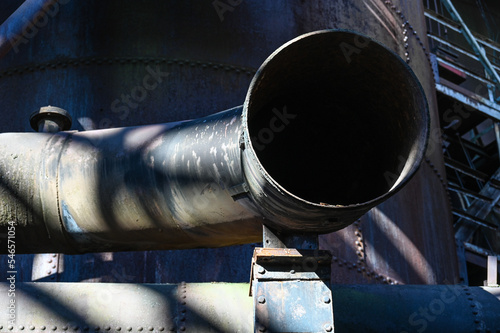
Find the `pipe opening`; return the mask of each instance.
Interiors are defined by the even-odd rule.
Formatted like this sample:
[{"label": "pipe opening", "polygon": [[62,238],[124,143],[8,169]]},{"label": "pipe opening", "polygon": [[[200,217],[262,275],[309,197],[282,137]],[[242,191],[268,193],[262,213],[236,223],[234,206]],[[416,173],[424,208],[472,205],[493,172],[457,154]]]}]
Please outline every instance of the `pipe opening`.
[{"label": "pipe opening", "polygon": [[270,56],[258,72],[251,85],[245,105],[247,114],[249,135],[258,160],[271,178],[287,191],[300,198],[313,203],[345,206],[366,203],[387,194],[406,181],[417,168],[425,150],[428,127],[428,114],[426,101],[421,86],[407,65],[395,54],[376,42],[353,33],[344,31],[323,31],[301,37],[285,45]]}]

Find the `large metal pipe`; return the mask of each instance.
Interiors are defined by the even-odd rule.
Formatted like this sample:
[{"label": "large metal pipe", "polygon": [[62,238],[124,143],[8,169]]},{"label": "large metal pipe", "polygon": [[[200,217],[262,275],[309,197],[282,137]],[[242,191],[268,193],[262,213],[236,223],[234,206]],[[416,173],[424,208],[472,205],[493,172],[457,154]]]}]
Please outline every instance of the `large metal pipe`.
[{"label": "large metal pipe", "polygon": [[283,45],[266,60],[252,80],[244,105],[208,117],[184,122],[83,132],[37,133],[8,133],[0,135],[0,225],[5,235],[10,222],[16,221],[17,252],[56,252],[74,253],[111,250],[171,249],[224,246],[261,240],[262,222],[280,230],[323,233],[334,231],[349,225],[371,208],[392,195],[405,184],[417,169],[425,151],[429,119],[425,96],[417,79],[407,64],[386,47],[364,36],[344,30],[326,30],[303,35]]},{"label": "large metal pipe", "polygon": [[[148,329],[155,332],[255,332],[252,298],[248,296],[249,284],[204,283],[168,284],[84,283],[18,283],[12,288],[7,281],[0,284],[0,308],[5,309],[0,316],[0,331],[7,332],[122,332],[148,332]],[[432,333],[443,332],[465,333],[476,332],[497,332],[500,327],[500,288],[451,285],[334,285],[332,289],[335,323],[335,332],[379,332],[383,333],[428,332]],[[302,317],[304,310],[285,303],[283,306]],[[322,294],[310,296],[322,303]],[[317,322],[310,320],[311,328],[317,326]],[[286,296],[282,294],[276,294],[277,300]],[[308,332],[319,332],[312,329]]]}]

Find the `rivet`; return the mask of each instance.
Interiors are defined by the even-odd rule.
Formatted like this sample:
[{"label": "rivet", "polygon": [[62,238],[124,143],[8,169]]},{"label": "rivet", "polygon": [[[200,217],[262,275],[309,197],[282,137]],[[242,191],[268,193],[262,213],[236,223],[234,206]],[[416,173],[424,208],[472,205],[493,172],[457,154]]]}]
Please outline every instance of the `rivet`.
[{"label": "rivet", "polygon": [[41,330],[45,330],[46,328],[46,326],[41,326],[40,328]]},{"label": "rivet", "polygon": [[324,327],[325,331],[328,332],[332,332],[333,328],[331,324],[326,324]]},{"label": "rivet", "polygon": [[31,330],[34,330],[35,328],[36,327],[32,325],[28,328]]},{"label": "rivet", "polygon": [[52,326],[51,330],[52,329],[54,331],[58,330],[57,329],[57,326]]},{"label": "rivet", "polygon": [[266,327],[262,325],[259,325],[258,330],[260,332],[265,332],[266,331]]},{"label": "rivet", "polygon": [[88,326],[84,326],[83,329],[85,331],[89,331],[90,329],[90,327]]},{"label": "rivet", "polygon": [[80,328],[78,326],[74,326],[71,328],[75,331],[76,331]]},{"label": "rivet", "polygon": [[180,329],[181,331],[185,331],[186,329],[186,327],[185,326],[181,326]]},{"label": "rivet", "polygon": [[323,300],[324,303],[329,304],[331,300],[329,296],[324,296],[322,300]]},{"label": "rivet", "polygon": [[8,328],[8,330],[13,330],[13,326],[11,325],[9,325]]},{"label": "rivet", "polygon": [[53,259],[49,259],[48,262],[48,263],[52,263],[53,261]]},{"label": "rivet", "polygon": [[260,266],[259,265],[258,272],[260,274],[265,274],[266,271],[265,271],[264,267]]},{"label": "rivet", "polygon": [[293,270],[290,270],[290,274],[295,274],[295,270],[291,269]]},{"label": "rivet", "polygon": [[94,329],[94,331],[99,331],[100,329],[100,327],[99,326],[95,326]]},{"label": "rivet", "polygon": [[24,326],[22,325],[21,324],[18,328],[21,330],[24,330]]},{"label": "rivet", "polygon": [[58,255],[56,254],[52,254],[52,258],[53,256],[54,258]]},{"label": "rivet", "polygon": [[115,330],[117,331],[121,331],[121,327],[116,327]]},{"label": "rivet", "polygon": [[153,331],[154,329],[155,328],[151,326],[147,329],[150,331]]},{"label": "rivet", "polygon": [[128,332],[132,331],[132,327],[128,326],[130,327],[127,327],[127,331],[130,331]]},{"label": "rivet", "polygon": [[139,331],[143,331],[143,327],[138,327],[137,331],[138,330]]},{"label": "rivet", "polygon": [[160,331],[164,331],[164,327],[159,327],[158,331],[159,330]]},{"label": "rivet", "polygon": [[68,330],[68,326],[63,326],[62,329],[63,330],[65,331]]},{"label": "rivet", "polygon": [[106,326],[103,328],[107,331],[111,330],[111,327],[110,326]]},{"label": "rivet", "polygon": [[258,303],[263,304],[264,304],[266,300],[264,296],[262,295],[258,297]]}]

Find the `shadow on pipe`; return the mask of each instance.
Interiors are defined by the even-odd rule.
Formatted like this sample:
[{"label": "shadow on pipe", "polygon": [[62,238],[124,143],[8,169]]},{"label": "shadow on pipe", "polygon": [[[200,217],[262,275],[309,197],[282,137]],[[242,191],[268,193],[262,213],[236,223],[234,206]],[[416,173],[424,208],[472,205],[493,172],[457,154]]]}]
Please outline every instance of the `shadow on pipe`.
[{"label": "shadow on pipe", "polygon": [[[3,180],[32,190],[34,209],[41,217],[34,223],[46,226],[54,252],[77,253],[87,252],[215,247],[260,241],[262,223],[284,231],[325,233],[341,229],[353,222],[371,208],[397,192],[417,170],[425,151],[428,133],[429,116],[425,96],[417,79],[407,64],[391,51],[375,41],[352,32],[340,30],[326,30],[303,35],[280,47],[266,60],[252,80],[244,105],[206,117],[185,122],[82,132],[62,132],[51,135],[39,133],[9,133],[0,135],[0,172]],[[4,234],[9,221],[17,221],[21,234],[34,232],[9,208],[7,196],[0,206],[0,227]],[[9,178],[11,171],[23,166],[28,158],[37,171],[32,177]],[[41,244],[21,244],[17,252],[37,252]],[[25,143],[29,151],[21,149]]]}]

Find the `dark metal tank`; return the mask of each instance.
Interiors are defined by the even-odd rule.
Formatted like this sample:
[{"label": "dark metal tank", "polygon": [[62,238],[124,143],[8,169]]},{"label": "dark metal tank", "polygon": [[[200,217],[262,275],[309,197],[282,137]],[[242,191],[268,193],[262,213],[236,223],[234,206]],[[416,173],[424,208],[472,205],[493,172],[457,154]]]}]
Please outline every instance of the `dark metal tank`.
[{"label": "dark metal tank", "polygon": [[[197,118],[243,104],[252,75],[268,55],[285,42],[304,33],[327,28],[349,29],[363,33],[383,43],[408,62],[423,85],[431,110],[431,134],[426,161],[408,185],[393,198],[371,210],[359,222],[338,232],[321,236],[320,246],[334,253],[332,281],[338,283],[364,283],[445,284],[459,282],[449,202],[445,184],[433,77],[427,54],[422,4],[418,1],[305,1],[273,0],[256,2],[242,0],[188,1],[91,1],[65,0],[47,9],[36,24],[27,25],[10,51],[0,62],[0,103],[3,119],[0,125],[1,132],[31,131],[28,116],[42,106],[53,105],[66,109],[73,118],[73,129],[81,130],[151,124]],[[216,281],[247,282],[254,244],[226,248],[71,255],[18,255],[22,263],[19,280],[139,282],[161,283],[187,281]],[[359,41],[346,51],[348,56],[363,52],[363,43]],[[364,77],[357,77],[344,83],[355,90]]]}]

